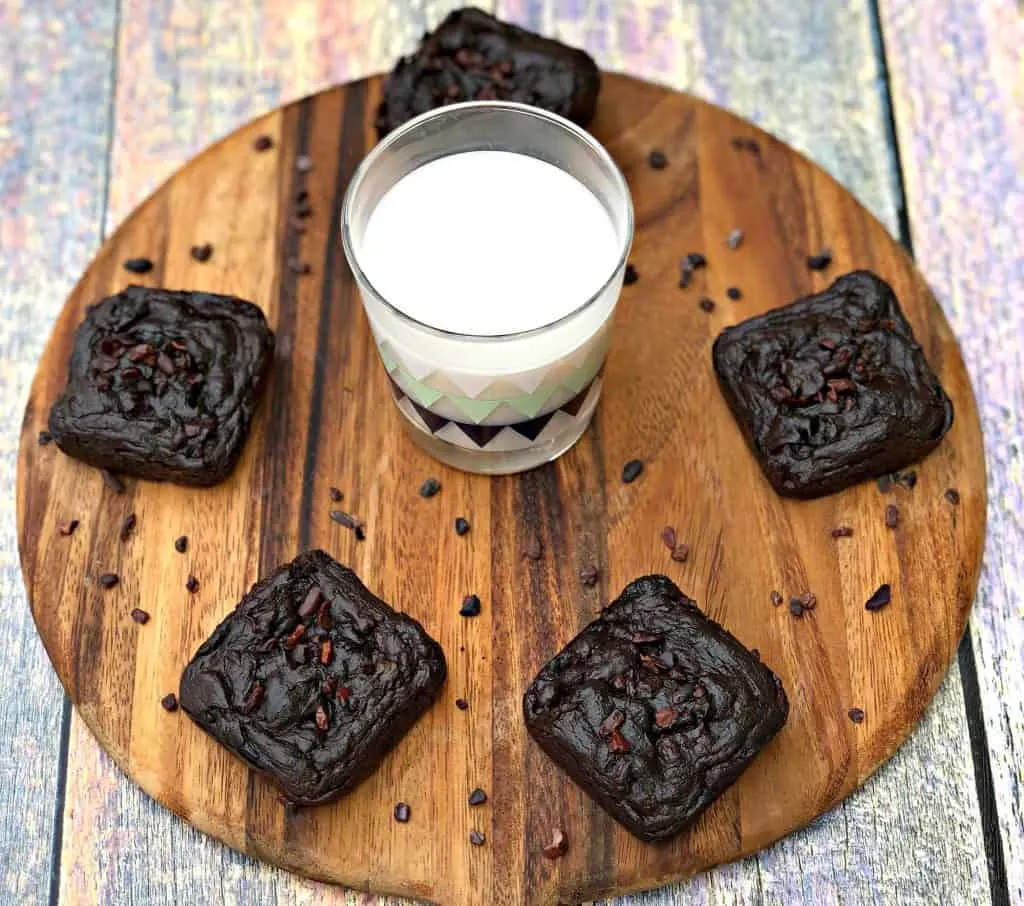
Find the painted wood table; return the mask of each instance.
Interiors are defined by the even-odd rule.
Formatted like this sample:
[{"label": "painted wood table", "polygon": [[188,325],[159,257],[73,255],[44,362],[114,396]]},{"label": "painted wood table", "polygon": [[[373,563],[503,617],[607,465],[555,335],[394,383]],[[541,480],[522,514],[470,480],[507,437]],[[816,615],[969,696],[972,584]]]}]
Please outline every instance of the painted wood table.
[{"label": "painted wood table", "polygon": [[[503,0],[485,5],[508,18],[589,48],[603,66],[671,84],[733,109],[803,150],[849,187],[915,255],[961,341],[982,413],[989,479],[989,539],[978,598],[956,662],[914,736],[863,789],[801,832],[752,857],[674,887],[618,901],[641,906],[680,904],[1024,904],[1024,621],[1024,307],[1024,260],[1018,235],[1024,220],[1024,85],[1021,74],[1024,25],[1014,0],[931,0],[734,0],[713,4],[687,0]],[[15,547],[14,482],[18,429],[29,381],[52,322],[71,286],[104,237],[150,190],[192,154],[251,117],[316,89],[383,69],[455,3],[432,0],[154,0],[4,0],[0,5],[0,453],[0,677],[0,898],[16,904],[396,904],[401,901],[327,887],[260,864],[207,839],[147,799],[112,766],[66,701],[39,642],[25,601]]]}]

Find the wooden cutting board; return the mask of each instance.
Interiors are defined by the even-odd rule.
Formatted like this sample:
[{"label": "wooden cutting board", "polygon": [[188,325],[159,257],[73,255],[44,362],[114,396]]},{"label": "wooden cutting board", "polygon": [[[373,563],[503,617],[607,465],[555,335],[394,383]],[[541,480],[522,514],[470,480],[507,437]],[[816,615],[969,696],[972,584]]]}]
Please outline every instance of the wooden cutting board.
[{"label": "wooden cutting board", "polygon": [[[171,178],[108,240],[68,300],[42,358],[26,410],[19,461],[18,518],[22,565],[35,619],[58,675],[86,723],[127,775],[165,806],[231,846],[292,870],[369,891],[399,893],[452,905],[566,903],[663,884],[764,847],[837,804],[892,754],[918,721],[953,658],[977,586],[985,522],[985,478],[980,422],[964,365],[946,319],[905,252],[840,185],[801,156],[745,122],[685,95],[620,76],[607,76],[593,130],[623,169],[634,195],[637,229],[632,259],[641,278],[623,293],[598,417],[577,447],[553,465],[517,477],[487,478],[450,471],[421,454],[403,434],[339,242],[339,207],[348,178],[375,139],[372,120],[383,82],[377,78],[335,88],[271,113],[210,148]],[[645,845],[630,837],[566,779],[526,736],[520,713],[521,695],[537,669],[634,577],[664,571],[782,676],[792,708],[785,730],[691,831],[664,845]],[[309,547],[322,547],[357,570],[372,590],[421,621],[447,652],[450,676],[441,698],[369,780],[339,803],[309,810],[286,809],[271,787],[177,713],[160,708],[191,654],[258,576]],[[872,482],[812,503],[781,500],[764,481],[714,384],[709,345],[723,327],[825,286],[839,273],[868,266],[890,281],[956,408],[956,423],[938,450],[917,468],[918,485],[882,493]],[[129,480],[122,496],[105,487],[97,472],[36,441],[65,376],[73,335],[87,305],[131,283],[235,293],[260,303],[279,336],[274,374],[240,465],[230,480],[209,491]],[[368,527],[365,543],[329,519],[332,485]],[[819,606],[799,620],[769,601],[773,589],[787,596],[813,590]],[[710,260],[688,289],[677,288],[678,257],[699,250]],[[288,223],[294,196],[305,187],[315,208],[301,236]],[[687,563],[673,562],[658,535],[669,524],[691,549]],[[568,835],[569,853],[554,863],[540,853],[556,827]],[[863,603],[882,581],[893,586],[892,606],[870,614]],[[825,273],[809,272],[804,258],[827,245],[835,261]],[[135,278],[120,263],[140,254],[157,262],[152,273]],[[484,613],[472,621],[457,616],[467,593],[480,594]],[[621,465],[637,456],[647,464],[639,481],[622,484]],[[522,559],[522,544],[534,532],[544,541],[541,561]],[[576,574],[591,563],[602,570],[597,588],[582,588]],[[441,479],[441,493],[426,501],[416,491],[429,475]],[[646,155],[656,147],[668,155],[667,169],[649,169]],[[103,592],[95,581],[105,571],[121,575],[119,587]],[[740,249],[727,250],[725,236],[737,226],[746,232]],[[207,264],[191,259],[192,244],[215,246]],[[138,529],[122,543],[118,527],[133,512]],[[408,825],[391,818],[399,800],[412,806]],[[470,808],[466,796],[480,785],[489,803]],[[899,508],[899,528],[885,528],[889,503]],[[58,522],[81,521],[71,538],[59,535]],[[473,524],[465,538],[452,529],[457,515]],[[138,605],[153,617],[142,627],[129,614]],[[312,274],[296,275],[288,260],[308,261]],[[253,140],[265,133],[275,145],[259,154]],[[487,834],[484,847],[468,844],[471,828]],[[759,150],[733,147],[733,137],[756,140]],[[315,162],[308,175],[295,168],[301,154]],[[853,537],[832,539],[837,526],[852,526]],[[186,555],[172,545],[182,533],[190,538]],[[201,582],[196,595],[184,589],[190,573]],[[863,724],[847,717],[850,708],[864,709]]]}]

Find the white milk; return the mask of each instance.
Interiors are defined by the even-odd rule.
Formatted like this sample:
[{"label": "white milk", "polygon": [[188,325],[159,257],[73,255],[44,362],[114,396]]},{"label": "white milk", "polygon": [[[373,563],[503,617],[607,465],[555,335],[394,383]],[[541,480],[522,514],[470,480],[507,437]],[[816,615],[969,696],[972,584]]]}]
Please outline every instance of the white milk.
[{"label": "white milk", "polygon": [[[563,169],[529,156],[510,152],[481,150],[453,154],[430,162],[407,174],[385,193],[371,213],[359,249],[360,263],[369,281],[385,299],[412,319],[447,332],[480,336],[499,336],[543,327],[577,310],[596,294],[611,277],[622,246],[609,214],[592,192]],[[598,324],[579,325],[581,342]]]}]

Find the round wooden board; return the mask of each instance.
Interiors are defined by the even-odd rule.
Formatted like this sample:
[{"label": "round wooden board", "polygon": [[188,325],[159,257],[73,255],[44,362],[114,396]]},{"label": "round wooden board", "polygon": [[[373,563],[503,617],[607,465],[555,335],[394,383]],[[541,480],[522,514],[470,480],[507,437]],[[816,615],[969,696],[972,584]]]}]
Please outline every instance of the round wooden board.
[{"label": "round wooden board", "polygon": [[[920,717],[954,656],[976,587],[984,535],[985,477],[979,419],[963,362],[946,320],[906,253],[844,189],[803,157],[741,120],[685,95],[620,76],[607,76],[593,130],[623,168],[634,194],[637,228],[632,258],[641,280],[624,291],[597,418],[578,446],[556,463],[524,475],[492,479],[449,471],[422,455],[403,434],[339,243],[338,214],[345,184],[375,138],[371,122],[383,82],[375,78],[330,90],[274,112],[205,151],[147,200],[106,244],[70,297],[43,355],[27,407],[19,461],[18,516],[22,564],[35,619],[59,677],[88,725],[118,764],[155,799],[229,845],[298,872],[371,891],[400,893],[449,904],[555,904],[660,885],[762,848],[837,804],[894,752]],[[630,837],[571,783],[528,738],[521,719],[520,696],[537,669],[634,577],[664,571],[782,677],[792,708],[784,731],[691,831],[664,845],[645,845]],[[446,650],[450,675],[441,699],[362,787],[335,805],[297,811],[181,714],[159,707],[193,652],[257,577],[309,547],[322,547],[355,569],[375,593],[419,619]],[[723,327],[826,286],[838,273],[866,266],[890,281],[956,408],[956,425],[919,470],[917,487],[882,494],[871,481],[827,499],[801,503],[778,498],[763,479],[714,383],[709,345]],[[241,462],[232,479],[208,491],[132,480],[120,497],[104,486],[97,472],[36,441],[64,381],[73,335],[87,305],[131,282],[238,294],[260,303],[278,334],[278,361]],[[364,544],[329,519],[331,485],[368,527]],[[819,606],[799,620],[769,602],[773,588],[788,596],[812,589]],[[699,249],[710,261],[686,291],[677,287],[678,256]],[[303,236],[288,225],[294,195],[305,186],[315,207]],[[670,523],[691,549],[688,563],[672,562],[658,535]],[[540,854],[556,826],[570,837],[568,855],[553,863]],[[892,583],[893,605],[877,614],[863,604],[881,582]],[[829,272],[810,273],[804,256],[827,245],[835,257]],[[121,269],[124,258],[148,254],[158,266],[141,279]],[[484,599],[483,615],[471,621],[458,616],[459,602],[470,591]],[[620,468],[634,456],[647,463],[641,479],[624,486]],[[533,532],[544,540],[541,561],[522,559],[522,545]],[[576,575],[590,563],[602,569],[598,587],[585,590]],[[191,260],[189,246],[207,241],[216,249],[208,264]],[[442,493],[426,501],[416,491],[431,474],[441,479]],[[665,150],[670,165],[656,172],[645,162],[652,147]],[[130,512],[139,517],[136,533],[124,544],[117,530]],[[94,579],[107,570],[121,574],[119,587],[102,592]],[[391,810],[399,799],[411,803],[412,821],[394,823]],[[724,237],[737,225],[747,233],[740,250],[727,250]],[[489,804],[470,809],[466,797],[476,785],[487,789]],[[312,275],[298,277],[286,265],[294,257],[312,263]],[[757,139],[760,153],[732,148],[733,136]],[[884,527],[886,504],[900,507],[899,529]],[[261,133],[273,136],[273,149],[257,154],[251,144]],[[82,521],[72,538],[56,530],[66,518]],[[136,605],[153,615],[144,627],[129,617]],[[316,164],[305,177],[294,166],[301,153]],[[460,514],[473,524],[465,538],[452,529]],[[486,832],[486,846],[469,846],[471,828]],[[852,526],[853,538],[833,540],[830,529]],[[190,572],[202,583],[194,596],[183,587]],[[191,540],[184,556],[172,544],[182,533]],[[852,706],[867,713],[859,726],[846,716]],[[948,487],[960,490],[959,507],[943,498]],[[697,307],[704,295],[718,303],[710,314]],[[735,284],[744,296],[730,303],[724,291]]]}]

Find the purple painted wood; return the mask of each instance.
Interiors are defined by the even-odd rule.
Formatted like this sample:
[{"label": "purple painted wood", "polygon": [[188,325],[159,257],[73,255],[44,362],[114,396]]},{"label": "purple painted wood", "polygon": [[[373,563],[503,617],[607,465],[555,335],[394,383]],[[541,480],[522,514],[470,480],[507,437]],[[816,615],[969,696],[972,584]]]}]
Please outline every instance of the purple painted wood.
[{"label": "purple painted wood", "polygon": [[8,2],[0,3],[0,277],[0,551],[0,594],[4,613],[0,625],[0,767],[0,900],[12,903],[45,903],[48,896],[55,814],[59,807],[61,727],[63,696],[29,616],[16,556],[14,485],[18,435],[28,385],[49,326],[76,277],[98,247],[106,175],[112,59],[115,34],[114,3]]},{"label": "purple painted wood", "polygon": [[985,3],[923,4],[905,0],[882,0],[881,10],[905,180],[909,220],[916,257],[956,329],[975,385],[986,440],[990,503],[988,541],[978,601],[970,622],[983,707],[984,729],[991,757],[997,823],[1007,872],[1006,894],[1011,902],[1024,902],[1024,627],[1022,603],[1024,588],[1024,396],[1024,253],[1019,233],[1024,222],[1024,117],[1021,103],[1024,25],[1019,6],[1008,0]]}]

